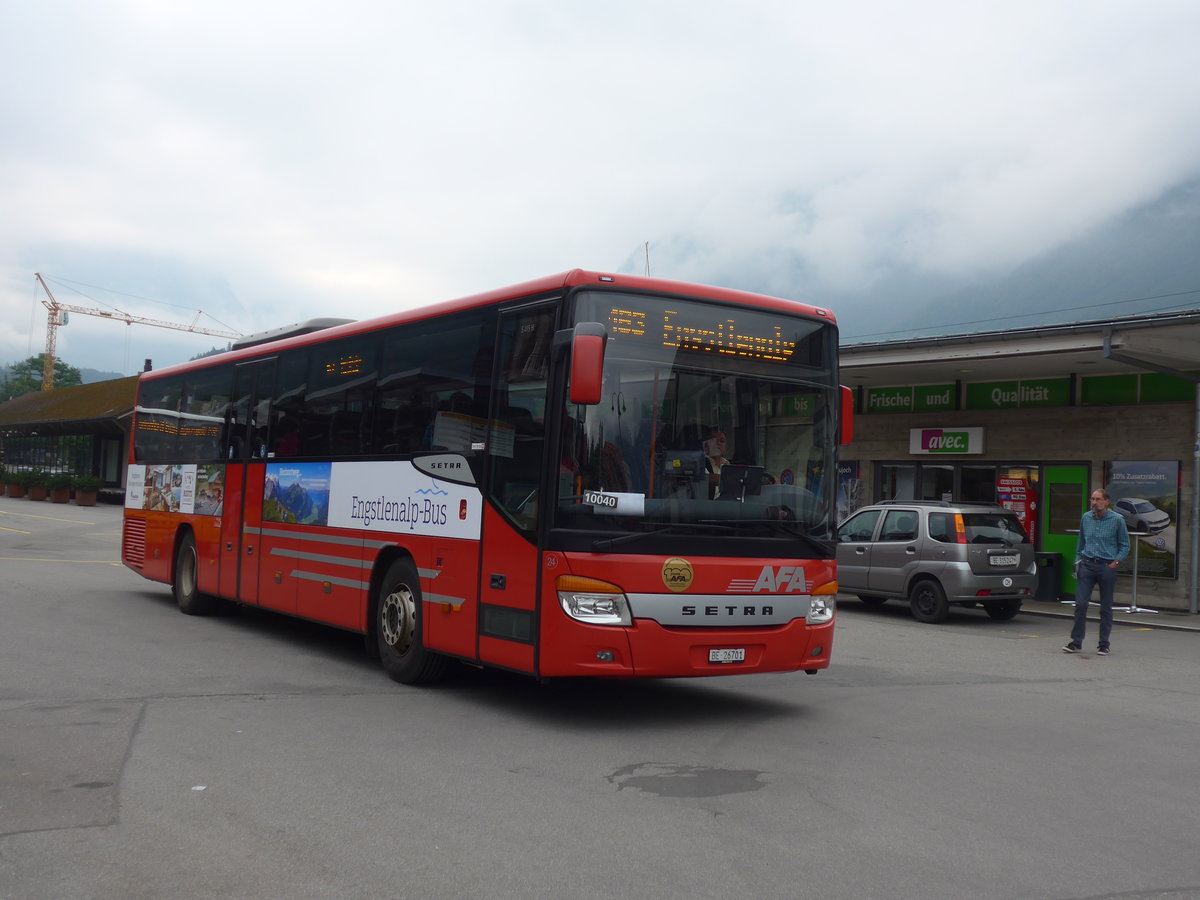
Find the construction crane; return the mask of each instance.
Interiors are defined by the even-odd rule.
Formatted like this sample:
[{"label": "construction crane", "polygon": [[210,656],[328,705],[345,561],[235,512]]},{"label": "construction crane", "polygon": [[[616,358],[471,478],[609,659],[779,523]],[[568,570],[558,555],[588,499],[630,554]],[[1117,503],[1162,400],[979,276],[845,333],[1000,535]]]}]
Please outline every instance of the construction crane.
[{"label": "construction crane", "polygon": [[56,299],[40,273],[34,275],[48,297],[40,302],[48,309],[47,337],[41,391],[53,389],[56,339],[56,329],[67,322],[66,313],[72,312],[126,322],[127,325],[140,324],[220,337],[231,338],[241,337],[240,333],[198,327],[197,323],[204,312],[198,310],[190,325],[136,316],[114,309],[93,308],[61,303]]}]

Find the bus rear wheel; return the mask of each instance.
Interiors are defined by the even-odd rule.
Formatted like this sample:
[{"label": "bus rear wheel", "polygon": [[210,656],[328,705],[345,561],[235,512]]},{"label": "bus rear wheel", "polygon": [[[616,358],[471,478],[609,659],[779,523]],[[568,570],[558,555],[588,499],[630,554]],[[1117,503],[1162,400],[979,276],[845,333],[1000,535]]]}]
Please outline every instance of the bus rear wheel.
[{"label": "bus rear wheel", "polygon": [[424,648],[422,638],[423,607],[417,572],[409,560],[398,560],[389,567],[381,583],[375,607],[375,631],[380,660],[389,677],[398,682],[406,684],[417,684],[436,680],[444,674],[448,659]]},{"label": "bus rear wheel", "polygon": [[193,534],[189,532],[180,542],[176,554],[172,589],[177,605],[181,612],[190,615],[210,615],[216,611],[216,599],[198,591],[198,557]]}]

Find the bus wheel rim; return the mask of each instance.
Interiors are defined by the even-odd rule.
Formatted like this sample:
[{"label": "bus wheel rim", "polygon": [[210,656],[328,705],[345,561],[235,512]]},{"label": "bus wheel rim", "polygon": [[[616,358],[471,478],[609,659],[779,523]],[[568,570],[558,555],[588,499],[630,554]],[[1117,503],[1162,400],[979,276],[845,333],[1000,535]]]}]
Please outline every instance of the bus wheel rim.
[{"label": "bus wheel rim", "polygon": [[385,643],[402,654],[410,648],[415,630],[415,606],[412,593],[405,588],[398,588],[384,598],[381,609],[380,624]]}]

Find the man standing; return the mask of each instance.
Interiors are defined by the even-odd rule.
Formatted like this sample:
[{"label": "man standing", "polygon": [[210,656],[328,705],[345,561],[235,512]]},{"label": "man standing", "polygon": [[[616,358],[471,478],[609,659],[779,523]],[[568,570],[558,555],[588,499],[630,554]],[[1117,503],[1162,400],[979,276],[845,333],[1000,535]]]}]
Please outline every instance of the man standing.
[{"label": "man standing", "polygon": [[1063,652],[1074,653],[1081,651],[1085,635],[1088,610],[1093,589],[1097,584],[1100,590],[1100,621],[1098,655],[1108,655],[1110,651],[1109,640],[1113,622],[1113,599],[1117,567],[1131,549],[1124,518],[1109,508],[1109,493],[1103,489],[1096,489],[1091,494],[1089,511],[1082,516],[1075,558],[1077,585],[1074,620],[1070,643],[1062,648]]}]

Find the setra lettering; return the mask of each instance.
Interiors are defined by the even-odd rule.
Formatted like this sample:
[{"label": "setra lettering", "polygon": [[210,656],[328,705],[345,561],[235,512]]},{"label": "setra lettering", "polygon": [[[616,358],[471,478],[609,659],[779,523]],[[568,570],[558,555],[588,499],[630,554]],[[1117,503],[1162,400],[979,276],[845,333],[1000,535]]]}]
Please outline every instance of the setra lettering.
[{"label": "setra lettering", "polygon": [[745,605],[731,604],[729,605],[712,605],[704,606],[702,610],[693,605],[684,605],[679,608],[682,616],[729,617],[773,616],[775,611],[773,605]]}]

